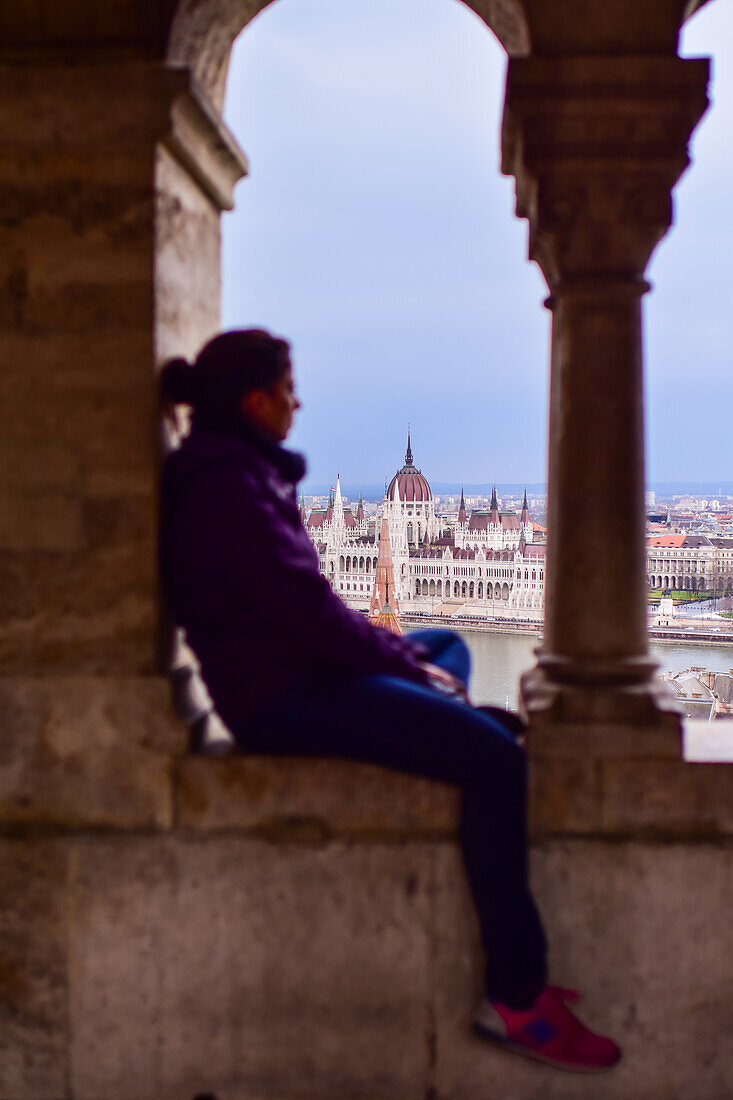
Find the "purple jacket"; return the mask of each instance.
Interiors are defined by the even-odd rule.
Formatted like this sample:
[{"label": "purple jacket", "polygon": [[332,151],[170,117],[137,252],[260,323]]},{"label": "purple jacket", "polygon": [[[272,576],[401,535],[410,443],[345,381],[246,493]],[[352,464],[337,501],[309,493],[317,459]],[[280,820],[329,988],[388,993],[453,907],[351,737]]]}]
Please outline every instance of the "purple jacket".
[{"label": "purple jacket", "polygon": [[164,590],[176,623],[185,628],[188,641],[201,663],[203,675],[221,718],[235,731],[281,691],[337,671],[391,674],[424,683],[426,678],[419,665],[421,646],[372,626],[363,616],[346,608],[319,571],[317,554],[302,524],[296,504],[295,483],[304,473],[303,459],[246,426],[235,436],[196,425],[182,447],[167,458],[162,473],[161,567]]}]

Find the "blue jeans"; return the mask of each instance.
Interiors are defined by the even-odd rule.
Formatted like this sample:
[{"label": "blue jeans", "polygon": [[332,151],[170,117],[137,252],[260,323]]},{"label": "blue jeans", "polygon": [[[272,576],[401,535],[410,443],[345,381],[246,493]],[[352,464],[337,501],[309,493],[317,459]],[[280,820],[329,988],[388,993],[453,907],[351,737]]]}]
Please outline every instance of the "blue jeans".
[{"label": "blue jeans", "polygon": [[[479,918],[487,963],[487,994],[519,1009],[531,1002],[547,980],[546,943],[541,921],[528,886],[526,822],[526,757],[498,715],[488,715],[426,687],[392,676],[328,672],[319,680],[288,691],[267,706],[239,743],[246,752],[333,757],[384,765],[403,772],[456,785],[463,791],[460,836],[464,861]],[[458,635],[446,630],[417,632],[411,635],[428,649],[428,659],[467,683],[470,662],[467,648]]]}]

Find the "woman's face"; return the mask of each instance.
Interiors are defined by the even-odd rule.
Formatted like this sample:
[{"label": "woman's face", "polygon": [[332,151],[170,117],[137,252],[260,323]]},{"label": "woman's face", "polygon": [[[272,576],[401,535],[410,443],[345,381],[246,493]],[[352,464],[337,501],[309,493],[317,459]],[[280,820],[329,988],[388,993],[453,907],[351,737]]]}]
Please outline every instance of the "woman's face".
[{"label": "woman's face", "polygon": [[302,406],[296,394],[292,368],[288,366],[271,390],[253,390],[243,398],[242,407],[245,415],[260,428],[279,441],[283,441],[289,433],[292,426],[295,412]]}]

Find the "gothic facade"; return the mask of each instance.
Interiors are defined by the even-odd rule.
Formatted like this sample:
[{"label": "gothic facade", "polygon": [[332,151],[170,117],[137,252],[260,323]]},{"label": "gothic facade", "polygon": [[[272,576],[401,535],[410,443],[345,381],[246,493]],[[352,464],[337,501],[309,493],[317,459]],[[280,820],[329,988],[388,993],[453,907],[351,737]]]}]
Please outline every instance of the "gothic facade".
[{"label": "gothic facade", "polygon": [[433,493],[425,476],[415,467],[409,437],[404,466],[395,473],[386,490],[377,522],[367,520],[360,495],[356,511],[344,505],[339,477],[325,509],[313,509],[308,516],[301,500],[301,511],[306,528],[317,549],[321,570],[335,591],[352,607],[366,610],[372,600],[383,519],[387,521],[395,585],[394,595],[403,611],[435,613],[449,600],[451,613],[480,617],[541,617],[544,606],[545,545],[533,542],[533,528],[525,496],[521,514],[500,510],[495,488],[489,511],[467,512],[462,492],[457,520],[437,516]]}]

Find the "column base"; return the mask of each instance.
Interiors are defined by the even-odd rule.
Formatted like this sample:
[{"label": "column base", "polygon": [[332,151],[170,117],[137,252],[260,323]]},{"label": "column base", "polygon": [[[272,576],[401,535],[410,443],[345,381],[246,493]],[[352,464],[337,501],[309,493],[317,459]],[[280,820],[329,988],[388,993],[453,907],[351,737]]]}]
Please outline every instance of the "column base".
[{"label": "column base", "polygon": [[635,684],[599,683],[574,684],[553,680],[543,667],[535,667],[523,675],[520,682],[520,706],[529,727],[528,740],[532,755],[593,758],[617,757],[682,758],[682,714],[668,686],[650,679]]}]

